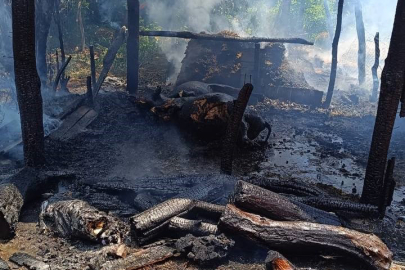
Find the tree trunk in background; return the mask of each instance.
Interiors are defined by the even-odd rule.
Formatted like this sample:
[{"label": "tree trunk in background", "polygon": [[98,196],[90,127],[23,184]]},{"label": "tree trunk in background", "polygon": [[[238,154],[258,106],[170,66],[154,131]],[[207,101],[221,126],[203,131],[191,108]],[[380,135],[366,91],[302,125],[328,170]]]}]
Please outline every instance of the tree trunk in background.
[{"label": "tree trunk in background", "polygon": [[47,42],[51,21],[54,8],[54,0],[35,0],[36,15],[35,20],[35,29],[36,45],[37,65],[38,73],[40,77],[42,85],[45,86],[47,81],[47,65],[46,60],[47,46]]},{"label": "tree trunk in background", "polygon": [[361,0],[357,0],[355,3],[355,8],[356,26],[358,38],[359,45],[358,52],[358,75],[359,85],[361,85],[365,82],[366,72],[366,49],[365,30],[362,11],[362,7],[360,1]]},{"label": "tree trunk in background", "polygon": [[127,91],[131,94],[136,94],[138,89],[139,77],[139,33],[139,18],[140,14],[139,5],[139,0],[127,0],[128,14],[128,28],[127,51]]},{"label": "tree trunk in background", "polygon": [[275,24],[275,31],[278,35],[285,36],[286,36],[290,35],[291,25],[291,20],[290,16],[291,10],[291,0],[282,0],[281,6],[280,6]]},{"label": "tree trunk in background", "polygon": [[20,113],[25,164],[31,167],[39,166],[45,163],[44,152],[44,141],[43,118],[41,87],[41,82],[37,72],[35,53],[35,2],[31,0],[12,0],[12,20],[14,63],[15,79],[18,102]]},{"label": "tree trunk in background", "polygon": [[374,40],[375,42],[375,62],[372,68],[373,82],[373,90],[371,100],[372,101],[374,102],[378,100],[379,81],[378,74],[378,70],[380,59],[380,54],[379,37],[379,33],[377,32]]},{"label": "tree trunk in background", "polygon": [[324,106],[328,109],[330,105],[332,100],[335,84],[337,72],[338,54],[338,48],[341,31],[342,25],[342,20],[343,10],[344,0],[339,0],[338,6],[337,23],[336,30],[334,38],[332,45],[332,64],[331,69],[330,80],[327,95]]},{"label": "tree trunk in background", "polygon": [[388,152],[390,144],[398,107],[404,85],[405,73],[405,1],[398,1],[396,14],[390,46],[384,69],[382,74],[380,95],[378,108],[367,168],[362,196],[362,202],[370,204],[378,205],[379,200],[383,185]]},{"label": "tree trunk in background", "polygon": [[78,1],[78,7],[77,16],[77,20],[80,32],[81,40],[80,50],[83,51],[85,50],[85,35],[83,22],[82,15],[82,0]]},{"label": "tree trunk in background", "polygon": [[299,10],[298,25],[297,23],[298,29],[298,34],[305,34],[305,16],[306,4],[306,0],[301,0],[300,3]]},{"label": "tree trunk in background", "polygon": [[333,37],[333,27],[332,18],[330,13],[330,9],[328,0],[323,0],[324,7],[326,16],[328,31],[330,40],[332,41]]}]

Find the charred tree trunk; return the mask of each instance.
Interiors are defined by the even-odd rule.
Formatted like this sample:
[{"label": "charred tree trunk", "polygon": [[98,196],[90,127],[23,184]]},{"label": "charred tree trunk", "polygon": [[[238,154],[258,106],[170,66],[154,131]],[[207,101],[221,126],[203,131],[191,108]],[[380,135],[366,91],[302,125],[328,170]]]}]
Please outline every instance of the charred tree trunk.
[{"label": "charred tree trunk", "polygon": [[26,166],[40,166],[45,163],[44,150],[43,108],[42,107],[41,82],[37,72],[35,53],[35,2],[27,0],[16,0],[12,2],[12,15],[14,66],[16,89],[21,121],[22,136],[24,151],[24,158]]},{"label": "charred tree trunk", "polygon": [[85,34],[83,22],[82,15],[82,0],[78,1],[78,2],[77,21],[80,32],[81,42],[80,50],[83,51],[85,50]]},{"label": "charred tree trunk", "polygon": [[127,91],[131,94],[136,94],[138,89],[139,69],[139,18],[140,20],[139,0],[127,0],[128,12],[128,29],[127,52]]},{"label": "charred tree trunk", "polygon": [[375,42],[375,60],[374,64],[372,68],[373,83],[373,87],[371,101],[375,102],[376,101],[378,100],[379,81],[378,74],[378,70],[380,59],[380,52],[379,33],[377,32],[374,40]]},{"label": "charred tree trunk", "polygon": [[359,85],[361,85],[365,82],[366,72],[366,49],[365,30],[362,11],[362,8],[360,0],[356,0],[358,1],[355,1],[355,8],[356,26],[359,45],[358,52],[358,75]]},{"label": "charred tree trunk", "polygon": [[380,97],[369,157],[362,196],[362,202],[378,206],[381,191],[383,187],[383,182],[387,159],[388,152],[390,144],[398,107],[405,81],[405,61],[402,60],[405,59],[405,1],[399,1],[397,7],[390,47],[382,75]]},{"label": "charred tree trunk", "polygon": [[337,23],[336,30],[332,45],[332,64],[331,69],[330,80],[327,95],[324,106],[328,109],[330,105],[332,100],[335,84],[337,72],[338,56],[338,48],[341,31],[342,26],[342,22],[343,10],[344,0],[339,0],[338,6]]},{"label": "charred tree trunk", "polygon": [[281,195],[248,183],[241,181],[236,184],[234,199],[234,203],[239,207],[275,220],[284,221],[304,221],[335,225],[341,225],[339,219],[334,215],[300,203],[296,203]]},{"label": "charred tree trunk", "polygon": [[392,253],[384,243],[375,235],[362,233],[341,227],[305,222],[285,222],[275,221],[253,214],[245,212],[229,204],[221,218],[219,225],[220,230],[226,230],[257,241],[277,250],[301,250],[319,252],[319,250],[337,252],[356,258],[365,264],[371,269],[380,270],[389,270],[392,262]]},{"label": "charred tree trunk", "polygon": [[221,161],[221,171],[225,174],[232,175],[233,166],[234,152],[237,141],[241,123],[244,114],[253,90],[253,84],[245,84],[241,90],[239,94],[238,98],[235,102],[231,117],[230,117],[226,133],[223,144],[222,156]]},{"label": "charred tree trunk", "polygon": [[47,65],[46,61],[47,47],[47,43],[52,16],[54,8],[54,0],[36,0],[35,3],[36,12],[35,21],[36,53],[37,55],[37,68],[39,76],[41,80],[42,86],[46,86],[47,78]]}]

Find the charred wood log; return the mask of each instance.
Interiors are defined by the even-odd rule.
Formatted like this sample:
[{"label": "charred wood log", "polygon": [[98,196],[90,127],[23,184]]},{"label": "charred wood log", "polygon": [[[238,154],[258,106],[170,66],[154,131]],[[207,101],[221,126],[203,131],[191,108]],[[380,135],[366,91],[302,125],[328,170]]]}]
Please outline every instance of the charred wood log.
[{"label": "charred wood log", "polygon": [[326,98],[324,105],[328,109],[330,105],[332,100],[335,84],[337,72],[338,56],[338,47],[341,33],[342,25],[343,10],[344,0],[339,0],[338,5],[337,23],[335,35],[333,40],[332,49],[332,62],[330,78],[327,95]]},{"label": "charred wood log", "polygon": [[367,214],[370,216],[374,216],[378,215],[378,207],[371,205],[364,204],[345,201],[339,199],[324,197],[309,197],[307,198],[296,198],[293,200],[299,202],[330,212],[339,212],[344,211],[357,213],[362,214]]},{"label": "charred wood log", "polygon": [[97,97],[102,85],[104,82],[112,66],[118,51],[125,42],[127,38],[127,29],[124,25],[119,31],[112,42],[103,60],[103,68],[99,76],[96,86],[94,86],[94,96]]},{"label": "charred wood log", "polygon": [[392,262],[392,253],[388,248],[377,236],[363,233],[336,226],[327,225],[304,222],[285,222],[275,221],[253,214],[245,212],[232,205],[228,205],[220,221],[219,226],[220,230],[233,232],[260,242],[272,248],[278,249],[299,250],[305,249],[306,252],[312,251],[317,252],[320,248],[324,251],[336,252],[348,255],[359,260],[372,269],[381,270],[389,270]]},{"label": "charred wood log", "polygon": [[374,37],[375,47],[375,60],[374,64],[372,68],[373,84],[373,89],[371,99],[371,101],[375,102],[378,98],[379,82],[378,74],[378,70],[380,59],[380,51],[379,32],[377,32],[375,38]]},{"label": "charred wood log", "polygon": [[322,190],[318,188],[314,185],[306,184],[307,183],[297,181],[293,179],[285,180],[274,179],[258,178],[252,178],[246,181],[248,182],[261,187],[270,190],[274,192],[279,193],[289,194],[297,196],[326,196],[327,194]]},{"label": "charred wood log", "polygon": [[19,253],[14,253],[10,258],[9,260],[17,265],[27,267],[28,269],[39,270],[51,270],[51,266],[25,253],[23,253],[17,252]]},{"label": "charred wood log", "polygon": [[380,96],[376,119],[366,172],[362,196],[361,198],[362,202],[378,206],[380,195],[383,185],[389,147],[391,142],[392,135],[402,91],[405,86],[405,62],[401,60],[405,58],[405,2],[398,2],[390,46],[384,69],[382,75]]},{"label": "charred wood log", "polygon": [[248,38],[244,37],[234,37],[218,35],[214,35],[202,33],[183,32],[167,31],[140,31],[140,36],[154,36],[167,37],[188,39],[209,40],[219,41],[226,42],[242,42],[257,43],[261,42],[274,43],[289,43],[307,45],[314,45],[314,43],[308,41],[300,38],[270,38],[252,37]]},{"label": "charred wood log", "polygon": [[297,268],[287,259],[281,254],[279,252],[271,250],[272,251],[269,251],[265,261],[266,270],[297,270]]},{"label": "charred wood log", "polygon": [[102,265],[101,270],[131,270],[144,269],[149,266],[162,262],[174,256],[177,251],[173,248],[165,246],[156,246],[158,247],[153,247],[139,251],[130,255],[125,258],[113,261],[107,262]]},{"label": "charred wood log", "polygon": [[333,225],[341,225],[338,217],[332,214],[317,209],[312,207],[303,205],[290,200],[283,196],[262,188],[242,181],[239,181],[236,186],[235,190],[234,201],[235,205],[239,207],[275,220],[284,221],[305,221]]},{"label": "charred wood log", "polygon": [[59,176],[58,173],[44,172],[35,169],[25,168],[9,179],[4,184],[0,184],[0,239],[8,239],[14,236],[15,231],[19,216],[24,203],[36,198],[42,194],[57,188],[58,179],[71,176],[72,175],[61,173]]},{"label": "charred wood log", "polygon": [[203,236],[214,235],[218,233],[218,229],[217,226],[212,224],[203,222],[200,220],[190,220],[178,217],[175,217],[170,220],[168,228],[171,231],[180,234],[191,234],[197,236]]},{"label": "charred wood log", "polygon": [[234,103],[232,114],[229,120],[223,144],[222,156],[221,161],[221,172],[225,174],[232,175],[233,166],[234,152],[238,137],[239,132],[243,117],[251,95],[253,90],[253,84],[245,84],[241,90],[239,94],[238,98]]},{"label": "charred wood log", "polygon": [[50,203],[47,201],[43,203],[42,210],[40,215],[41,219],[41,224],[44,230],[48,229],[65,238],[77,238],[105,244],[114,243],[122,243],[128,239],[129,227],[117,218],[106,214],[91,206],[87,203],[79,200],[69,200]]}]

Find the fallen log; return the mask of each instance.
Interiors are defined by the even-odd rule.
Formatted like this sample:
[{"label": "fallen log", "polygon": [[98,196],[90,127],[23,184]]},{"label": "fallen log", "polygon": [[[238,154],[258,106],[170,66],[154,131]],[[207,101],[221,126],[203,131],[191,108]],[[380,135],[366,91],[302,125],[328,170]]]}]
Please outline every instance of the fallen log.
[{"label": "fallen log", "polygon": [[312,207],[303,205],[290,200],[288,198],[265,189],[239,180],[235,189],[234,202],[236,206],[278,221],[305,221],[340,226],[341,224],[338,217],[336,215],[322,211]]},{"label": "fallen log", "polygon": [[269,251],[265,261],[266,270],[297,270],[297,269],[291,262],[278,252],[276,251],[270,250],[272,251]]},{"label": "fallen log", "polygon": [[37,270],[51,270],[51,269],[50,265],[38,260],[30,255],[23,253],[17,252],[19,253],[14,253],[10,258],[9,260],[17,265],[27,267],[28,269]]},{"label": "fallen log", "polygon": [[375,235],[362,233],[341,227],[305,222],[285,222],[275,221],[250,213],[241,210],[232,205],[228,205],[223,215],[220,220],[219,227],[220,231],[229,231],[257,241],[277,250],[294,250],[299,251],[305,249],[305,252],[318,252],[318,250],[342,253],[358,259],[372,269],[379,270],[389,270],[392,262],[392,253],[384,243]]},{"label": "fallen log", "polygon": [[175,249],[170,247],[164,246],[156,246],[158,247],[153,247],[139,251],[135,253],[131,254],[125,258],[113,261],[106,262],[101,268],[101,270],[132,270],[143,269],[149,266],[151,266],[157,263],[162,262],[174,256],[176,251]]},{"label": "fallen log", "polygon": [[123,243],[128,239],[129,231],[129,226],[128,226],[117,218],[106,214],[91,206],[87,203],[79,200],[69,200],[50,203],[48,201],[44,202],[41,208],[40,221],[43,230],[50,230],[63,237],[68,238],[77,238],[105,244],[114,243]]},{"label": "fallen log", "polygon": [[170,231],[180,234],[191,234],[197,236],[203,236],[214,235],[218,233],[218,229],[217,226],[212,224],[203,222],[199,220],[190,220],[178,217],[175,217],[170,220],[169,225],[168,227]]},{"label": "fallen log", "polygon": [[46,172],[30,168],[24,168],[9,179],[4,183],[0,185],[0,239],[8,239],[13,237],[22,207],[27,202],[40,196],[45,193],[57,188],[58,179],[72,177],[71,173],[50,172]]},{"label": "fallen log", "polygon": [[127,37],[127,29],[124,25],[118,33],[115,38],[112,42],[103,60],[103,68],[99,75],[99,77],[95,86],[94,84],[94,98],[96,98],[108,74],[115,59],[116,55],[118,51],[125,42]]},{"label": "fallen log", "polygon": [[133,241],[139,244],[143,244],[156,237],[167,229],[172,218],[183,216],[189,213],[193,210],[211,212],[213,216],[218,215],[218,211],[222,212],[223,208],[222,208],[190,199],[175,198],[164,202],[156,206],[130,218],[131,228],[131,236]]},{"label": "fallen log", "polygon": [[287,43],[307,45],[314,45],[314,43],[300,38],[274,38],[252,37],[248,37],[226,36],[217,34],[195,33],[184,31],[180,32],[170,31],[140,31],[140,36],[153,36],[177,38],[187,39],[210,40],[226,42],[239,42],[258,43],[262,42],[271,43]]}]

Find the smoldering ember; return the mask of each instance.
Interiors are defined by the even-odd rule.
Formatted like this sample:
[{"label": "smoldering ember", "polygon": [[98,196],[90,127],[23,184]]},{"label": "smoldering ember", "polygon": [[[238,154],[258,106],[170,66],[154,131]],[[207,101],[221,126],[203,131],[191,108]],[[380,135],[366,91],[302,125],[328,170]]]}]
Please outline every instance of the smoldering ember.
[{"label": "smoldering ember", "polygon": [[236,270],[350,269],[405,270],[405,145],[405,0],[268,0],[264,1],[232,0],[0,0],[0,269],[72,270],[201,269]]}]

